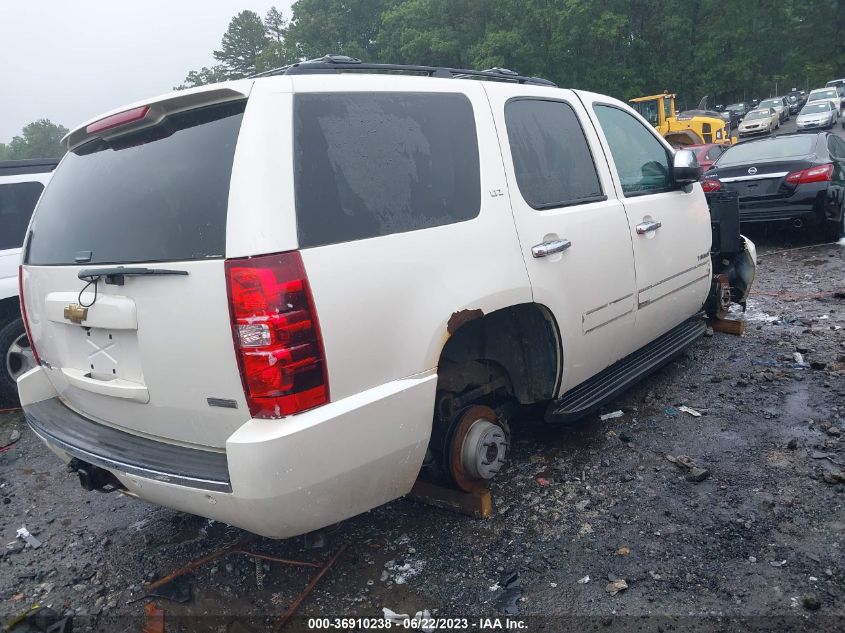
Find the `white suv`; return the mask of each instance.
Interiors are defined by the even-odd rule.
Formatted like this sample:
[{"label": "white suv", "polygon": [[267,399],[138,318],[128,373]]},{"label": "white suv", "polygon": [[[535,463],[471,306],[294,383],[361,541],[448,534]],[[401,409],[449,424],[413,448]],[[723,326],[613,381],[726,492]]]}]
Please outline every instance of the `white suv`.
[{"label": "white suv", "polygon": [[747,244],[715,282],[711,262],[711,221],[693,155],[673,149],[624,102],[500,70],[488,72],[362,64],[348,58],[326,57],[261,77],[168,94],[99,117],[67,135],[68,152],[33,215],[22,271],[24,306],[39,365],[18,381],[27,422],[52,450],[76,469],[86,489],[123,489],[146,500],[226,522],[266,536],[288,537],[336,522],[408,493],[423,466],[467,490],[487,485],[506,460],[506,413],[519,405],[546,403],[550,423],[584,416],[680,351],[704,332],[701,309],[709,295],[719,310],[730,297],[742,302],[753,277],[753,245]]},{"label": "white suv", "polygon": [[34,359],[29,346],[19,308],[19,285],[18,272],[22,245],[33,210],[58,161],[54,159],[28,159],[26,160],[0,161],[0,408],[5,404],[12,404],[17,400],[16,378],[34,367]]}]

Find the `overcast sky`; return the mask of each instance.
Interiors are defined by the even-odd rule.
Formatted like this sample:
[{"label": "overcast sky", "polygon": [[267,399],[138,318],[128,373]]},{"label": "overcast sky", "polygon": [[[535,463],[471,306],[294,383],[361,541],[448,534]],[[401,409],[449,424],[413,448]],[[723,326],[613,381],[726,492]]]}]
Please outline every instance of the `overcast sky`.
[{"label": "overcast sky", "polygon": [[219,46],[230,19],[241,10],[250,9],[263,16],[273,4],[289,19],[291,0],[0,0],[0,142],[7,142],[31,121],[46,118],[70,128],[100,113],[130,102],[162,93],[181,83],[188,71],[215,63],[211,52]]}]

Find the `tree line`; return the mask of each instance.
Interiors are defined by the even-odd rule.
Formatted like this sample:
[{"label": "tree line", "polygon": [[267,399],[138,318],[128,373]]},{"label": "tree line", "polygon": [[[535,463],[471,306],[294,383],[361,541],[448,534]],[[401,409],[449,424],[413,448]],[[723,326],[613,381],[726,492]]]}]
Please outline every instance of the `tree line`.
[{"label": "tree line", "polygon": [[739,3],[722,0],[297,0],[288,19],[274,7],[263,17],[248,9],[233,17],[214,56],[217,65],[190,72],[178,89],[241,77],[330,53],[344,54],[372,62],[433,65],[478,69],[503,67],[553,80],[559,85],[605,93],[624,99],[668,90],[678,93],[691,108],[706,94],[711,104],[773,96],[794,88],[815,88],[832,78],[845,76],[845,9],[839,0],[745,0]]},{"label": "tree line", "polygon": [[49,119],[40,119],[26,125],[22,130],[22,134],[14,137],[8,144],[0,142],[0,160],[14,160],[36,158],[59,158],[66,152],[60,140],[70,131],[63,126],[52,123]]},{"label": "tree line", "polygon": [[[217,64],[189,72],[179,89],[240,78],[332,52],[372,62],[432,65],[479,69],[503,67],[552,80],[562,86],[590,90],[623,99],[670,90],[679,94],[681,107],[695,107],[701,97],[708,94],[711,105],[780,95],[793,88],[813,88],[845,75],[845,7],[837,0],[546,0],[296,0],[289,17],[272,7],[264,17],[245,9],[232,18],[213,57]],[[0,143],[0,159],[59,156],[64,152],[59,141],[68,130],[46,119],[31,123],[8,144]]]}]

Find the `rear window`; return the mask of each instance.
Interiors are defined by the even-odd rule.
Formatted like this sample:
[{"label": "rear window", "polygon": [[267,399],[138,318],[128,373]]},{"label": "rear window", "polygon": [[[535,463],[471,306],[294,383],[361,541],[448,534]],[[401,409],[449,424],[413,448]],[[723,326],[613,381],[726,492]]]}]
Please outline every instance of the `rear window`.
[{"label": "rear window", "polygon": [[94,140],[68,153],[54,174],[33,221],[27,262],[34,265],[75,264],[77,254],[92,253],[88,262],[98,264],[193,260],[224,257],[228,194],[234,153],[245,102],[238,102],[171,115],[155,128],[119,137],[110,141]]},{"label": "rear window", "polygon": [[813,153],[817,140],[816,135],[804,135],[800,136],[783,137],[743,143],[734,146],[727,150],[717,162],[718,166],[734,165],[754,161],[777,160],[785,160],[796,157],[802,157]]},{"label": "rear window", "polygon": [[20,248],[24,240],[25,233],[34,208],[44,188],[40,182],[20,182],[0,185],[0,250]]},{"label": "rear window", "polygon": [[604,197],[588,143],[577,117],[571,106],[564,102],[530,99],[515,99],[506,104],[505,117],[516,178],[521,193],[526,202],[535,209],[544,209],[600,200]]},{"label": "rear window", "polygon": [[295,97],[294,121],[295,192],[299,245],[303,248],[350,241],[422,229],[464,221],[477,216],[480,210],[480,171],[475,122],[471,103],[464,95],[448,93],[381,93],[324,93],[300,94]]}]

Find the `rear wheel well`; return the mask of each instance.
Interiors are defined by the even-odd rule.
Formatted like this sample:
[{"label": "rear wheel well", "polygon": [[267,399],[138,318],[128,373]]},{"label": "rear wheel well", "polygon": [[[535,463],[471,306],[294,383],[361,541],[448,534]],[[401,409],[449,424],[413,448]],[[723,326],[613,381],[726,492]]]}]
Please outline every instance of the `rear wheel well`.
[{"label": "rear wheel well", "polygon": [[505,391],[520,404],[529,404],[553,398],[558,384],[560,363],[560,345],[556,322],[546,307],[534,303],[511,306],[485,315],[478,312],[476,318],[464,322],[452,335],[443,348],[438,366],[438,391],[457,395],[467,391],[495,385],[497,391]]}]

